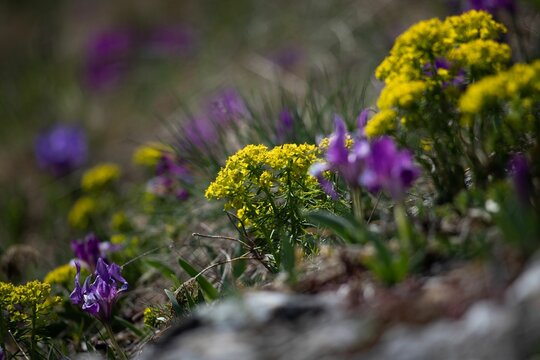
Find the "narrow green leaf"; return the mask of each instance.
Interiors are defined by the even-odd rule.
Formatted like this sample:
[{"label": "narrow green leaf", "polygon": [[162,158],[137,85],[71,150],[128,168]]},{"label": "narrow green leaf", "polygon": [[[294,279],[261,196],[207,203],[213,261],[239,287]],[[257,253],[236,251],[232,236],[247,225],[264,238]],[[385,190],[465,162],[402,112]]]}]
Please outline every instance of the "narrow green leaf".
[{"label": "narrow green leaf", "polygon": [[174,270],[165,264],[159,261],[155,260],[146,260],[145,262],[150,266],[154,268],[160,272],[163,276],[171,280],[173,283],[175,287],[179,287],[181,283],[180,282]]},{"label": "narrow green leaf", "polygon": [[174,293],[167,289],[164,289],[164,292],[171,302],[171,303],[176,315],[178,316],[182,316],[183,314],[182,308],[180,306],[176,298]]},{"label": "narrow green leaf", "polygon": [[144,331],[143,331],[130,322],[118,316],[114,316],[115,321],[117,321],[127,328],[128,329],[135,335],[139,337],[143,337],[145,335]]},{"label": "narrow green leaf", "polygon": [[196,280],[208,299],[212,301],[218,298],[219,294],[217,290],[203,275],[199,275],[199,271],[198,271],[190,264],[186,261],[179,257],[178,261],[180,266],[187,272],[190,277],[196,277]]},{"label": "narrow green leaf", "polygon": [[338,236],[348,243],[363,243],[362,234],[359,226],[349,219],[335,215],[327,211],[321,210],[322,211],[317,211],[306,214],[307,219],[316,225],[322,227],[327,228],[334,232]]}]

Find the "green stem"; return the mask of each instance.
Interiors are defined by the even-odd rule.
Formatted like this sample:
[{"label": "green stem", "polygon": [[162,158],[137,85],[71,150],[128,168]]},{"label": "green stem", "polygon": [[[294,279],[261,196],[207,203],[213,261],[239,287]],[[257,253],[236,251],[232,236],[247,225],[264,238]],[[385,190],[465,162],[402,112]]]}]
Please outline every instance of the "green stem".
[{"label": "green stem", "polygon": [[104,326],[108,334],[111,345],[114,351],[118,357],[124,360],[128,360],[128,359],[125,353],[119,345],[115,338],[115,336],[110,324],[107,323],[103,323]]},{"label": "green stem", "polygon": [[34,305],[32,311],[31,340],[31,347],[30,351],[31,359],[35,359],[36,358],[35,349],[35,335],[36,315],[36,305]]},{"label": "green stem", "polygon": [[410,225],[407,218],[406,212],[403,205],[401,203],[397,203],[394,207],[394,218],[397,228],[399,240],[401,244],[402,249],[409,253],[411,252],[412,242],[412,237]]},{"label": "green stem", "polygon": [[350,191],[352,199],[353,214],[360,225],[364,223],[363,211],[362,206],[361,196],[363,194],[361,193],[361,189],[357,188],[352,188]]},{"label": "green stem", "polygon": [[7,324],[5,324],[4,319],[5,318],[4,315],[3,311],[4,311],[0,303],[0,346],[5,352],[5,334],[7,331]]}]

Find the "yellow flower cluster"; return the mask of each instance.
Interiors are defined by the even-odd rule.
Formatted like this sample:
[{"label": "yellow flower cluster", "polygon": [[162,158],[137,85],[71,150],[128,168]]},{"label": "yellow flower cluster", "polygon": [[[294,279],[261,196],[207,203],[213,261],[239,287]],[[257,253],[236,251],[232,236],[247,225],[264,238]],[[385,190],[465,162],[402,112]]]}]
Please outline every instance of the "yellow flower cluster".
[{"label": "yellow flower cluster", "polygon": [[68,215],[68,221],[71,226],[75,228],[81,229],[85,229],[89,224],[91,216],[97,211],[97,205],[96,201],[92,198],[88,196],[83,196],[76,201],[71,208]]},{"label": "yellow flower cluster", "polygon": [[511,59],[511,50],[508,45],[491,40],[474,40],[462,45],[455,49],[451,50],[448,57],[458,65],[470,67],[472,72],[481,72],[488,73],[497,72],[504,69]]},{"label": "yellow flower cluster", "polygon": [[86,191],[95,190],[109,184],[120,177],[120,169],[117,165],[110,163],[104,163],[96,166],[88,170],[84,173],[81,182],[82,189]]},{"label": "yellow flower cluster", "polygon": [[430,64],[434,59],[441,58],[449,59],[449,52],[471,42],[480,45],[479,41],[490,41],[498,39],[501,34],[506,32],[506,28],[502,25],[493,20],[492,16],[486,12],[473,10],[461,15],[449,17],[442,21],[437,18],[419,22],[398,37],[388,57],[382,62],[376,70],[376,77],[389,83],[399,78],[399,81],[421,80],[425,78],[424,67]]},{"label": "yellow flower cluster", "polygon": [[7,312],[9,321],[16,322],[25,322],[31,320],[33,316],[39,318],[48,314],[50,309],[61,301],[61,297],[54,297],[50,296],[51,288],[51,284],[38,281],[32,281],[22,285],[14,285],[10,283],[0,282],[0,310]]},{"label": "yellow flower cluster", "polygon": [[49,272],[44,278],[44,282],[50,284],[69,285],[74,281],[76,273],[76,269],[74,265],[69,263],[57,267]]},{"label": "yellow flower cluster", "polygon": [[155,167],[164,153],[173,151],[171,147],[165,144],[156,142],[149,142],[138,147],[134,152],[132,160],[134,164],[144,166],[151,167]]},{"label": "yellow flower cluster", "polygon": [[205,195],[209,199],[226,199],[225,208],[236,210],[237,216],[245,226],[256,226],[260,219],[275,215],[276,207],[284,206],[287,197],[292,195],[300,197],[310,191],[315,196],[324,194],[320,188],[316,179],[308,174],[309,167],[317,160],[320,153],[318,146],[306,144],[286,144],[269,149],[263,145],[249,145],[239,151],[228,159],[224,168],[220,170],[216,179],[207,189]]},{"label": "yellow flower cluster", "polygon": [[390,109],[396,107],[407,109],[411,107],[414,103],[428,88],[427,82],[423,81],[414,81],[400,82],[396,81],[388,84],[385,89],[381,94],[377,102],[377,106],[381,109]]},{"label": "yellow flower cluster", "polygon": [[370,119],[366,125],[364,130],[367,137],[371,138],[384,135],[390,133],[396,129],[397,123],[397,119],[398,115],[396,111],[391,109],[383,109]]},{"label": "yellow flower cluster", "polygon": [[[365,131],[368,137],[379,136],[392,131],[400,124],[406,127],[418,126],[418,122],[409,120],[417,118],[423,110],[420,106],[425,106],[425,99],[437,96],[443,90],[453,102],[457,101],[456,86],[452,86],[452,80],[459,75],[464,80],[463,76],[467,73],[475,77],[494,73],[506,67],[512,55],[509,46],[496,41],[506,30],[504,26],[494,21],[491,15],[485,12],[474,10],[461,15],[449,17],[444,20],[434,19],[419,22],[398,37],[390,53],[376,69],[376,78],[386,81],[377,103],[381,111],[368,122]],[[441,66],[437,61],[445,63]]]},{"label": "yellow flower cluster", "polygon": [[462,114],[462,120],[465,125],[470,125],[476,115],[481,115],[493,111],[503,110],[505,115],[505,120],[517,129],[524,130],[530,129],[533,124],[534,116],[534,109],[538,109],[540,105],[540,59],[530,64],[517,64],[505,72],[501,72],[496,75],[486,77],[469,87],[459,100],[459,108]]}]

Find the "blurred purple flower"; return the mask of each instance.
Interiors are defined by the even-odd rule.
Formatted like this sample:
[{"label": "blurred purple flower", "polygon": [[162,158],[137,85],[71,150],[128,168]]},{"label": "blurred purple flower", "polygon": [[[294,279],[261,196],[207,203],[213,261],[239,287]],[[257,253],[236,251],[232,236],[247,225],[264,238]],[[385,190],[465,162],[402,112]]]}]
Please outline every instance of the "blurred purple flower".
[{"label": "blurred purple flower", "polygon": [[183,184],[192,182],[190,170],[173,154],[164,154],[159,161],[156,167],[156,177],[150,180],[147,185],[147,191],[161,197],[173,195],[177,199],[183,201],[189,198],[189,192],[180,186]]},{"label": "blurred purple flower", "polygon": [[364,139],[366,138],[365,134],[364,129],[368,121],[369,113],[370,110],[371,112],[371,109],[367,108],[363,110],[362,110],[358,116],[357,121],[357,137]]},{"label": "blurred purple flower", "polygon": [[210,120],[216,123],[220,126],[228,125],[232,121],[242,119],[248,117],[248,110],[244,101],[235,89],[230,88],[226,88],[210,99],[210,100],[207,106],[207,113]]},{"label": "blurred purple flower", "polygon": [[94,233],[90,233],[81,240],[74,240],[71,242],[71,246],[76,258],[84,262],[92,272],[95,268],[99,258],[105,258],[106,253],[119,250],[122,246],[118,245],[114,245],[109,242],[102,242]]},{"label": "blurred purple flower", "polygon": [[295,46],[288,46],[277,50],[271,57],[272,61],[277,65],[283,69],[289,71],[293,70],[301,63],[304,58],[304,53],[299,47]]},{"label": "blurred purple flower", "polygon": [[[433,64],[429,63],[424,66],[423,70],[425,75],[431,77],[437,76],[439,69],[445,69],[450,71],[454,71],[450,63],[447,59],[441,58],[437,58]],[[450,81],[445,81],[442,83],[442,87],[445,88],[449,86],[453,86],[464,90],[466,86],[465,71],[460,68],[453,75]]]},{"label": "blurred purple flower", "polygon": [[361,184],[371,191],[385,190],[395,200],[401,199],[405,192],[412,184],[420,174],[420,169],[413,163],[411,154],[407,151],[399,151],[391,138],[385,136],[375,140],[370,145],[370,150],[365,169],[359,179]]},{"label": "blurred purple flower", "polygon": [[515,154],[510,161],[510,167],[512,178],[513,184],[517,193],[519,200],[524,204],[529,204],[532,191],[532,187],[530,167],[527,159],[525,155],[521,154]]},{"label": "blurred purple flower", "polygon": [[468,9],[483,10],[495,14],[499,10],[504,10],[509,12],[514,13],[516,9],[516,0],[468,0]]},{"label": "blurred purple flower", "polygon": [[103,323],[109,322],[112,315],[112,309],[120,294],[128,289],[128,282],[121,276],[121,267],[113,263],[109,265],[100,257],[97,262],[94,281],[91,284],[92,275],[87,277],[82,286],[80,284],[80,265],[76,262],[77,273],[75,279],[75,288],[70,295],[71,302],[76,305],[82,305],[82,310],[94,316]]},{"label": "blurred purple flower", "polygon": [[292,132],[294,127],[294,116],[290,110],[285,107],[280,113],[278,122],[276,128],[276,137],[278,142],[284,142]]},{"label": "blurred purple flower", "polygon": [[137,44],[136,38],[133,31],[127,29],[117,29],[102,32],[94,36],[90,41],[87,49],[85,69],[86,82],[89,87],[95,90],[101,90],[117,84],[128,69],[130,64],[131,59],[136,50]]},{"label": "blurred purple flower", "polygon": [[183,127],[183,146],[189,150],[196,149],[200,151],[208,151],[211,147],[218,137],[218,132],[216,128],[216,124],[206,117],[191,118]]},{"label": "blurred purple flower", "polygon": [[5,360],[6,356],[4,351],[2,347],[0,345],[0,360]]},{"label": "blurred purple flower", "polygon": [[47,130],[39,134],[35,142],[35,152],[37,161],[39,166],[57,176],[62,176],[81,166],[87,160],[87,145],[85,133],[81,128],[75,126],[58,124]]},{"label": "blurred purple flower", "polygon": [[186,55],[192,53],[195,47],[196,38],[193,30],[187,26],[181,25],[177,25],[175,26],[163,26],[153,29],[148,35],[145,42],[146,43],[145,48],[147,50],[152,54],[159,56]]}]

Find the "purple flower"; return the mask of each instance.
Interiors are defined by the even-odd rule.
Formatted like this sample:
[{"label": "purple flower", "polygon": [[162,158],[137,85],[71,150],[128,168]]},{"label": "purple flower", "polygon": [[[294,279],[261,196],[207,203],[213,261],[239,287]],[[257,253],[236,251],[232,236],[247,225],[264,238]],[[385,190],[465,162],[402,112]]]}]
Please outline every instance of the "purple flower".
[{"label": "purple flower", "polygon": [[189,198],[189,192],[180,186],[184,183],[191,183],[192,179],[190,171],[173,153],[166,153],[160,159],[156,167],[156,177],[150,180],[147,185],[147,191],[161,197],[169,196],[173,196],[177,199],[182,201]]},{"label": "purple flower", "polygon": [[522,204],[530,204],[530,196],[532,192],[532,188],[531,175],[529,164],[527,159],[525,155],[521,154],[518,154],[513,156],[510,162],[510,168],[512,176],[512,181],[518,196],[518,197]]},{"label": "purple flower", "polygon": [[366,159],[369,154],[369,143],[364,139],[356,138],[351,150],[346,147],[347,136],[346,127],[344,122],[340,117],[336,116],[335,120],[336,128],[335,132],[330,142],[326,156],[327,163],[329,164],[330,170],[337,171],[339,175],[343,178],[348,185],[352,187],[358,187],[358,178],[364,168]]},{"label": "purple flower", "polygon": [[206,117],[199,117],[197,118],[193,118],[186,123],[183,127],[183,136],[184,140],[182,146],[188,150],[194,149],[199,150],[208,151],[212,146],[218,137],[218,132],[216,128],[216,124]]},{"label": "purple flower", "polygon": [[35,144],[35,152],[38,165],[42,168],[52,173],[56,176],[62,176],[81,166],[87,160],[87,145],[85,133],[80,127],[58,124],[38,135]]},{"label": "purple flower", "polygon": [[173,154],[164,154],[160,159],[156,167],[156,174],[159,176],[187,177],[189,174],[189,170],[176,159]]},{"label": "purple flower", "polygon": [[285,108],[281,111],[279,115],[279,119],[278,123],[276,127],[276,137],[278,142],[284,141],[288,136],[288,135],[292,133],[294,125],[294,117],[291,111]]},{"label": "purple flower", "polygon": [[244,101],[237,91],[231,88],[226,88],[210,99],[207,108],[207,112],[210,119],[220,125],[227,125],[229,122],[247,117],[248,111]]},{"label": "purple flower", "polygon": [[151,53],[160,56],[183,55],[187,55],[193,51],[195,43],[195,36],[193,30],[186,26],[179,25],[175,26],[164,26],[153,29],[147,36],[145,49]]},{"label": "purple flower", "polygon": [[4,351],[2,347],[0,345],[0,360],[5,360],[6,356]]},{"label": "purple flower", "polygon": [[94,316],[99,320],[104,323],[108,322],[111,318],[112,314],[112,309],[120,294],[128,289],[128,283],[121,275],[121,268],[117,265],[113,263],[109,265],[100,257],[97,262],[94,281],[92,282],[92,276],[88,276],[81,287],[80,282],[80,265],[76,262],[77,273],[75,279],[75,288],[70,295],[71,302],[76,305],[81,305],[82,310]]},{"label": "purple flower", "polygon": [[108,252],[115,251],[119,250],[122,247],[118,245],[114,245],[109,242],[102,242],[94,233],[90,233],[82,240],[73,240],[71,243],[71,247],[74,253],[76,258],[84,262],[88,267],[91,271],[95,268],[99,258],[105,258],[105,254]]},{"label": "purple flower", "polygon": [[336,172],[342,177],[349,187],[354,188],[359,188],[358,179],[365,167],[365,161],[370,151],[368,141],[359,137],[355,139],[352,149],[347,148],[346,144],[347,140],[347,135],[346,126],[343,120],[339,116],[335,116],[335,123],[336,128],[331,137],[328,149],[326,153],[325,163],[316,163],[310,169],[310,173],[317,178],[319,182],[327,194],[333,198],[337,198],[337,194],[328,181],[322,176],[323,172],[328,170]]},{"label": "purple flower", "polygon": [[495,14],[499,10],[504,10],[514,14],[516,7],[515,0],[469,0],[469,9],[482,10]]},{"label": "purple flower", "polygon": [[413,163],[411,154],[407,151],[399,151],[391,138],[387,137],[382,137],[373,141],[370,145],[370,152],[367,160],[365,169],[359,179],[361,184],[371,191],[385,190],[390,196],[396,200],[401,199],[405,192],[412,184],[420,174],[419,168]]},{"label": "purple flower", "polygon": [[96,90],[100,90],[114,86],[118,83],[129,67],[131,59],[136,49],[136,38],[133,32],[128,29],[118,29],[114,30],[110,30],[100,33],[91,39],[87,49],[85,74],[87,83],[89,87]]}]

